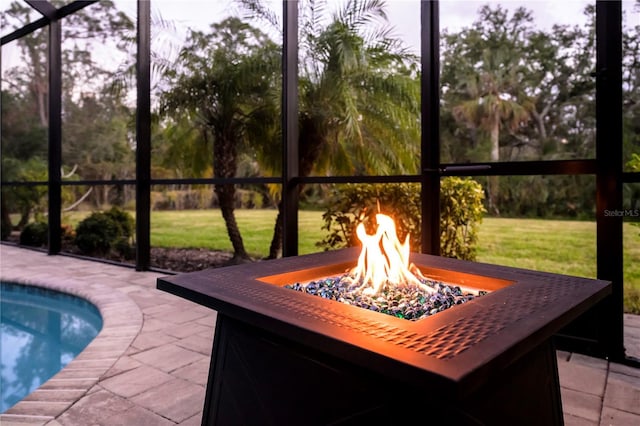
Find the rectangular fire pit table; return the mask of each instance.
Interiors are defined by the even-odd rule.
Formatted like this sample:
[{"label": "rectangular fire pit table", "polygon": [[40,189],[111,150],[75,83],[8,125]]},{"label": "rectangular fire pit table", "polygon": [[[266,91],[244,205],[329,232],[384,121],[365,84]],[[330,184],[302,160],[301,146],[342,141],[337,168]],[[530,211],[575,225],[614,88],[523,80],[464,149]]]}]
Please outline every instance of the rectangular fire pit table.
[{"label": "rectangular fire pit table", "polygon": [[158,288],[218,311],[202,424],[228,425],[252,424],[259,425],[367,424],[404,425],[420,424],[555,425],[563,423],[556,359],[552,335],[612,292],[610,282],[463,261],[413,253],[411,259],[427,277],[466,287],[487,290],[491,293],[415,322],[286,289],[282,285],[338,275],[355,265],[359,249],[343,250],[207,270],[158,279]]}]

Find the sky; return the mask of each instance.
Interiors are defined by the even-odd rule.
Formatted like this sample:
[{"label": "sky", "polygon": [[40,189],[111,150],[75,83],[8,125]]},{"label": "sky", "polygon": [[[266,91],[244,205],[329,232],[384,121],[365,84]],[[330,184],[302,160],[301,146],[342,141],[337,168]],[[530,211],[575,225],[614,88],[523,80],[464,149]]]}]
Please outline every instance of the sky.
[{"label": "sky", "polygon": [[[594,1],[578,0],[527,0],[440,0],[441,29],[448,29],[450,33],[472,24],[477,17],[478,9],[488,3],[501,5],[511,11],[522,6],[532,11],[535,25],[544,29],[550,29],[553,24],[583,24],[585,20],[583,13],[584,6]],[[168,30],[156,35],[152,42],[178,46],[186,36],[187,28],[206,30],[210,23],[219,21],[228,15],[232,9],[232,0],[152,0],[152,14],[156,17],[160,15],[165,21],[173,23],[175,30]],[[420,17],[420,5],[418,0],[387,0],[389,20],[395,29],[395,33],[405,41],[406,45],[416,53],[420,51],[419,29]],[[623,0],[623,9],[627,11],[627,23],[632,25],[640,24],[640,12],[634,10],[634,0]],[[2,66],[5,70],[17,62],[17,54],[11,48],[3,47],[2,54]],[[135,19],[136,7],[136,0],[114,0],[116,6]],[[281,16],[282,5],[279,0],[265,0]],[[104,61],[113,61],[108,54],[103,53]],[[3,8],[10,2],[2,0]],[[340,0],[331,0],[330,3],[337,4]]]},{"label": "sky", "polygon": [[[586,0],[550,0],[546,1],[536,0],[523,1],[519,0],[442,0],[440,4],[441,22],[440,27],[455,31],[471,24],[476,19],[479,8],[488,3],[499,4],[511,11],[522,6],[533,11],[535,21],[538,26],[547,29],[556,23],[571,24],[582,24],[585,20],[582,12],[587,4],[592,3]],[[202,29],[206,29],[209,23],[216,19],[218,15],[222,16],[230,10],[228,1],[185,0],[178,2],[174,0],[155,0],[152,7],[160,12],[163,18],[173,20],[184,25]],[[418,53],[419,43],[420,5],[418,0],[387,0],[389,18],[397,34]],[[280,2],[271,0],[272,10],[280,12],[282,7]],[[131,1],[121,0],[116,3],[127,3],[131,6]],[[630,6],[633,0],[624,0]],[[208,13],[202,13],[203,7]],[[331,1],[335,4],[340,2]]]},{"label": "sky", "polygon": [[[554,23],[573,24],[580,24],[584,22],[583,8],[591,2],[584,0],[550,0],[546,1],[538,0],[503,0],[499,1],[491,0],[440,0],[441,29],[447,28],[451,32],[471,24],[476,19],[479,8],[488,3],[499,4],[511,11],[521,6],[533,11],[534,18],[537,25],[543,28],[550,28]],[[159,11],[162,17],[173,21],[183,28],[189,27],[201,29],[207,29],[209,23],[228,15],[230,0],[184,0],[180,1],[172,0],[153,0],[152,9]],[[419,34],[420,16],[420,2],[416,0],[387,0],[389,20],[395,28],[395,32],[418,54],[420,48]],[[130,0],[115,0],[118,4],[135,14],[135,3]],[[277,0],[269,0],[267,3],[272,5],[271,9],[277,12],[281,16],[281,2]],[[341,2],[332,0],[330,3],[337,4]],[[625,0],[625,2],[631,4],[633,0]]]}]

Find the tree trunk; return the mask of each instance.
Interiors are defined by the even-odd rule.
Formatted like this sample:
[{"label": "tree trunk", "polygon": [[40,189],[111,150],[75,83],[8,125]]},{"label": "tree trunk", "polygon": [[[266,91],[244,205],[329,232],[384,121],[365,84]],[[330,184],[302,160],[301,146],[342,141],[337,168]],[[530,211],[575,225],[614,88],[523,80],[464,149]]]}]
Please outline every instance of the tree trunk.
[{"label": "tree trunk", "polygon": [[[299,176],[305,177],[310,175],[314,164],[317,160],[321,152],[322,145],[326,136],[326,130],[323,132],[316,124],[312,117],[310,117],[302,120],[300,127],[299,142]],[[281,200],[278,205],[278,213],[274,228],[274,232],[270,246],[268,259],[274,259],[281,255],[283,240],[283,219],[282,212],[283,204]],[[298,185],[299,194],[303,191],[305,185]]]},{"label": "tree trunk", "polygon": [[[238,263],[251,260],[245,249],[240,231],[238,227],[234,212],[235,192],[235,184],[216,184],[214,190],[218,198],[220,208],[226,227],[229,239],[232,244],[234,252],[234,256],[232,262]],[[214,140],[214,176],[217,178],[231,178],[235,176],[237,160],[235,146],[233,139],[228,137],[221,131]]]},{"label": "tree trunk", "polygon": [[20,212],[21,216],[17,225],[16,224],[16,229],[22,230],[29,222],[29,220],[31,213],[31,207],[27,205],[28,206],[22,206],[20,210]]},{"label": "tree trunk", "polygon": [[537,146],[537,154],[539,159],[542,159],[543,153],[543,146],[546,141],[548,136],[546,126],[544,121],[546,116],[548,113],[548,106],[543,109],[544,110],[540,113],[534,110],[531,113],[535,121],[539,136]]},{"label": "tree trunk", "polygon": [[231,184],[215,185],[215,192],[218,198],[220,208],[226,227],[228,235],[233,247],[234,253],[234,260],[239,261],[248,260],[249,257],[244,247],[243,240],[237,224],[234,211],[235,185]]},{"label": "tree trunk", "polygon": [[283,237],[283,214],[282,216],[283,203],[281,200],[278,204],[278,213],[276,219],[272,240],[270,246],[269,252],[268,259],[275,259],[281,256],[282,251]]},{"label": "tree trunk", "polygon": [[47,74],[45,67],[47,62],[43,63],[40,58],[38,46],[29,43],[27,47],[33,68],[34,76],[31,86],[38,108],[38,113],[41,125],[45,127],[48,126],[48,98],[49,88]]},{"label": "tree trunk", "polygon": [[[489,209],[499,216],[499,210],[497,206],[499,187],[499,183],[498,176],[488,176],[488,195]],[[491,162],[498,162],[500,158],[499,151],[499,135],[500,121],[497,116],[490,131],[491,149]]]},{"label": "tree trunk", "polygon": [[2,236],[3,240],[10,235],[13,228],[10,216],[8,207],[6,202],[6,198],[3,194],[0,198],[0,208]]},{"label": "tree trunk", "polygon": [[493,163],[499,161],[499,134],[500,120],[496,117],[494,121],[490,131],[491,149],[490,159]]}]

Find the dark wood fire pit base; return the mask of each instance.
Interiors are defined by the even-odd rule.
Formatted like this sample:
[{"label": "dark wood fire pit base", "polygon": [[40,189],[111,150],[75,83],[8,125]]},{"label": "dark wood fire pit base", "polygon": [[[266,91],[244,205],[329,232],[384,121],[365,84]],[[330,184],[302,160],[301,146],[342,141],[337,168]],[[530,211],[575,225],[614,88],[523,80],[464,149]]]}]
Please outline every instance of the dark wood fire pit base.
[{"label": "dark wood fire pit base", "polygon": [[281,288],[282,280],[320,277],[343,270],[345,263],[355,262],[357,251],[345,250],[186,274],[157,280],[159,288],[217,310],[218,317],[202,424],[223,425],[306,425],[325,424],[348,425],[372,424],[529,425],[560,425],[563,421],[555,353],[552,342],[553,334],[610,293],[610,284],[606,282],[460,261],[416,254],[413,260],[427,276],[491,291],[488,295],[416,322],[404,320]]}]

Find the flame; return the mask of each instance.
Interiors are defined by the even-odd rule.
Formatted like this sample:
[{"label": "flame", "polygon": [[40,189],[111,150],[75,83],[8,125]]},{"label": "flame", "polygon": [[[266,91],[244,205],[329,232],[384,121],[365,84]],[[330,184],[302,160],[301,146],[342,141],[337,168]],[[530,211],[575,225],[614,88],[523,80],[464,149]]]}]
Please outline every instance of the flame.
[{"label": "flame", "polygon": [[391,217],[379,213],[376,214],[377,228],[375,234],[368,234],[365,229],[364,224],[360,223],[356,229],[356,233],[362,244],[362,250],[358,259],[357,266],[349,272],[352,280],[357,283],[361,283],[361,288],[365,294],[377,294],[385,284],[396,286],[412,285],[429,292],[435,292],[434,289],[424,284],[420,280],[424,276],[409,260],[410,252],[409,235],[406,236],[404,243],[400,242],[397,236],[395,223]]}]

